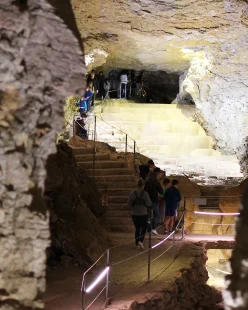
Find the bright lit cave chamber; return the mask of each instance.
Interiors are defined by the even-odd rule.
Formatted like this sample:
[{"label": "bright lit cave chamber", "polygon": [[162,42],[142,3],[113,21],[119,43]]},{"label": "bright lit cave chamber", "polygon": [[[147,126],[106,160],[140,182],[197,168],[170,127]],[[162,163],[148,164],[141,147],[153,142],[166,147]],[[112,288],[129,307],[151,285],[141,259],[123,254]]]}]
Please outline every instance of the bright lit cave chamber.
[{"label": "bright lit cave chamber", "polygon": [[[248,4],[246,0],[194,1],[183,0],[165,1],[92,0],[88,2],[80,0],[63,1],[55,0],[41,0],[39,4],[27,0],[7,1],[0,5],[1,28],[0,33],[0,146],[0,309],[39,309],[56,310],[81,309],[80,288],[83,272],[95,262],[107,248],[123,243],[125,248],[115,247],[111,255],[113,261],[123,259],[138,252],[133,247],[133,225],[127,203],[128,193],[135,188],[138,178],[133,160],[133,144],[128,140],[126,157],[125,152],[125,132],[136,141],[136,148],[135,167],[150,158],[171,178],[177,178],[187,211],[185,218],[185,240],[176,240],[174,250],[157,260],[152,267],[152,281],[147,285],[147,276],[139,260],[129,262],[112,272],[110,291],[115,297],[108,309],[192,309],[199,310],[230,309],[248,310],[248,184],[247,180],[248,158],[248,31]],[[127,100],[111,98],[101,104],[99,98],[86,120],[86,128],[92,133],[96,115],[96,172],[92,179],[94,142],[73,136],[73,118],[75,114],[75,97],[82,96],[86,83],[85,75],[93,69],[106,75],[113,70],[119,74],[123,69],[143,74],[143,80],[147,95],[145,99],[135,96]],[[108,182],[109,206],[103,208],[101,198]],[[105,260],[90,272],[88,282],[92,281],[104,265]],[[105,300],[102,295],[91,309],[100,309]],[[173,242],[169,240],[153,255],[162,253]],[[163,229],[157,237],[152,239],[153,244],[164,239]],[[87,304],[95,297],[94,292],[87,297]],[[144,244],[148,248],[147,237]]]}]

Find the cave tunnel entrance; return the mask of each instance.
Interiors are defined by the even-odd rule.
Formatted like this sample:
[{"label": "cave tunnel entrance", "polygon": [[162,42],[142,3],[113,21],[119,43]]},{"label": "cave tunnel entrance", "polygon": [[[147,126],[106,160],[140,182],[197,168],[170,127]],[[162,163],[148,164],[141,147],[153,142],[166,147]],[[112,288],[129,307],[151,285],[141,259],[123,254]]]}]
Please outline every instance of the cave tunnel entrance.
[{"label": "cave tunnel entrance", "polygon": [[[151,103],[164,103],[169,104],[173,102],[177,97],[179,93],[180,85],[179,86],[180,78],[180,73],[176,72],[156,71],[151,71],[120,68],[112,68],[110,69],[103,66],[95,69],[96,74],[99,83],[101,83],[100,73],[103,72],[105,82],[107,78],[110,84],[110,89],[109,94],[106,99],[111,98],[115,99],[120,97],[123,98],[120,91],[121,85],[121,75],[127,75],[126,94],[126,99],[130,99],[136,102]],[[101,91],[97,95],[97,99],[102,100],[102,96]],[[188,97],[184,101],[192,101],[192,97],[188,93]],[[99,88],[101,88],[100,84]]]}]

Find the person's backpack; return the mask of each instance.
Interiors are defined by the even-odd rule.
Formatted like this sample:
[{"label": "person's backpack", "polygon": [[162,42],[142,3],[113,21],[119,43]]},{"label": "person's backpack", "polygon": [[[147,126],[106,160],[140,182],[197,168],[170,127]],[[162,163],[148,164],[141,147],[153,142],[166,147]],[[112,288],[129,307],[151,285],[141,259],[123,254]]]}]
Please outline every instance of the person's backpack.
[{"label": "person's backpack", "polygon": [[135,198],[132,204],[132,207],[139,206],[144,206],[145,200],[143,198],[144,191],[142,191],[140,197],[138,197],[137,192],[136,190],[134,193],[135,194]]}]

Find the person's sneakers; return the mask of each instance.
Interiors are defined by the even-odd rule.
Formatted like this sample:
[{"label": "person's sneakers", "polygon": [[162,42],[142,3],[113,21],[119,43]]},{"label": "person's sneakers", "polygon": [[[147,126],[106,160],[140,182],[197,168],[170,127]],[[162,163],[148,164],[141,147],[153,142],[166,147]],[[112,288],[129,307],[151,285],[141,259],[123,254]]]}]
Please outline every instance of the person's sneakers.
[{"label": "person's sneakers", "polygon": [[143,243],[139,241],[138,244],[138,245],[142,251],[143,250],[145,249]]},{"label": "person's sneakers", "polygon": [[155,235],[158,235],[158,231],[157,233],[156,229],[152,229],[152,233]]},{"label": "person's sneakers", "polygon": [[165,234],[169,232],[168,231],[166,228],[164,231]]}]

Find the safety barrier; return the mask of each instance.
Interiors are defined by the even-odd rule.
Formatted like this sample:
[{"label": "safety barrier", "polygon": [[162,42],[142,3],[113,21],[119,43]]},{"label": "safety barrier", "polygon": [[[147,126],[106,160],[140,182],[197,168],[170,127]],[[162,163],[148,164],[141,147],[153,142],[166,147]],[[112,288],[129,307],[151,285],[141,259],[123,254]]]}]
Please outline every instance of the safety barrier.
[{"label": "safety barrier", "polygon": [[[151,278],[151,266],[153,262],[154,262],[173,248],[175,247],[175,235],[178,230],[180,226],[183,222],[185,211],[183,213],[177,225],[173,231],[167,236],[162,240],[152,246],[151,243],[152,238],[151,236],[151,232],[148,233],[149,237],[149,245],[147,250],[144,250],[130,257],[121,260],[114,263],[110,264],[110,250],[119,247],[129,244],[133,243],[133,241],[124,243],[110,248],[105,251],[102,255],[88,270],[84,272],[82,280],[81,291],[81,296],[82,310],[86,310],[90,308],[96,301],[105,290],[105,299],[103,307],[104,309],[108,305],[109,297],[109,271],[114,267],[136,258],[147,253],[147,264],[137,269],[138,270],[143,269],[141,268],[147,267],[147,282],[149,282]],[[103,269],[95,278],[88,287],[86,284],[86,275],[91,271],[93,267],[97,265],[106,255],[106,261],[105,265]],[[86,297],[105,277],[105,284],[104,286],[93,300],[86,306]],[[171,238],[172,236],[172,245],[156,257],[151,260],[151,254],[153,250],[161,245]],[[183,233],[182,236],[183,239]]]},{"label": "safety barrier", "polygon": [[[241,195],[229,196],[222,195],[220,196],[212,196],[190,197],[184,197],[184,203],[185,209],[190,215],[186,217],[185,222],[185,229],[187,230],[187,234],[186,238],[192,240],[197,240],[207,239],[215,241],[219,240],[234,241],[234,235],[235,219],[240,213],[238,212]],[[205,205],[198,205],[198,207],[192,209],[192,203],[196,204],[199,203],[204,203],[205,200]],[[188,205],[188,200],[191,200],[191,209]],[[212,204],[211,200],[217,200]]]},{"label": "safety barrier", "polygon": [[[112,125],[105,121],[100,117],[94,115],[94,130],[92,130],[93,134],[92,133],[93,138],[93,142],[94,146],[93,145],[94,150],[93,155],[93,179],[95,176],[95,170],[96,150],[97,132],[97,128],[101,129],[101,131],[106,131],[107,134],[108,132],[100,126],[99,127],[97,120],[99,120],[103,122],[112,128],[112,129],[117,131],[123,135],[124,141],[117,139],[116,143],[117,143],[124,146],[123,147],[122,151],[124,152],[125,156],[125,162],[127,158],[128,151],[132,153],[133,153],[133,163],[135,168],[136,156],[137,150],[138,150],[136,141],[127,134],[121,130]],[[128,144],[128,139],[131,140],[131,145],[129,142]],[[114,135],[114,132],[111,136],[109,133],[110,137]],[[115,142],[110,143],[115,145]]]},{"label": "safety barrier", "polygon": [[[147,267],[147,282],[149,282],[151,278],[151,267],[152,263],[159,259],[163,255],[170,251],[171,249],[175,248],[175,235],[181,226],[181,230],[182,238],[179,240],[183,240],[185,236],[185,228],[184,228],[186,212],[192,212],[191,210],[187,210],[187,199],[198,198],[196,197],[185,197],[184,199],[183,208],[179,211],[183,213],[182,214],[178,223],[173,231],[163,239],[155,244],[156,245],[151,245],[151,231],[149,234],[148,232],[149,240],[148,239],[149,244],[148,249],[142,251],[133,256],[122,259],[110,264],[110,251],[117,247],[121,247],[125,245],[131,244],[133,241],[117,245],[110,248],[105,251],[102,255],[83,275],[81,290],[82,298],[82,310],[86,310],[90,308],[103,292],[105,291],[105,299],[103,307],[104,308],[108,305],[109,297],[109,271],[114,267],[136,258],[147,253],[147,263],[135,270],[137,271],[143,268]],[[89,286],[86,286],[86,275],[99,261],[105,257],[106,261],[105,265],[103,269]],[[93,300],[86,307],[85,299],[88,293],[90,293],[105,277],[105,285]],[[215,216],[238,216],[240,212],[214,212],[196,211],[192,211],[198,216],[204,215]],[[163,244],[167,241],[172,239],[172,244],[155,258],[151,259],[151,254],[153,250]],[[206,196],[203,198],[236,198],[240,196],[224,196],[218,197],[210,196]],[[133,271],[126,273],[128,274],[133,272]],[[228,225],[235,225],[233,224],[225,224]]]}]

